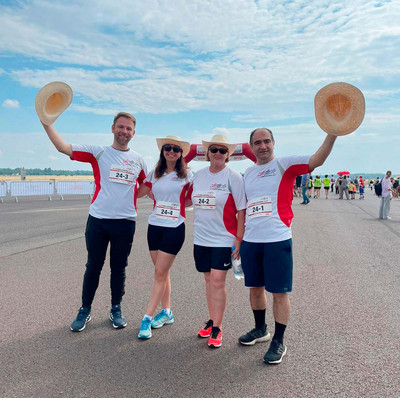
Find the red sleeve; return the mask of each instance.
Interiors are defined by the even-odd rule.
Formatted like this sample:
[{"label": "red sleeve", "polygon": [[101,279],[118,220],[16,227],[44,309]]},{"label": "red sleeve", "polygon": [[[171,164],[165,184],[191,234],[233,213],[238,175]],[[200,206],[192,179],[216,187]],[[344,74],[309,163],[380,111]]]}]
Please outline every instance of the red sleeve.
[{"label": "red sleeve", "polygon": [[146,176],[143,170],[142,169],[137,179],[137,182],[141,185],[146,177]]}]

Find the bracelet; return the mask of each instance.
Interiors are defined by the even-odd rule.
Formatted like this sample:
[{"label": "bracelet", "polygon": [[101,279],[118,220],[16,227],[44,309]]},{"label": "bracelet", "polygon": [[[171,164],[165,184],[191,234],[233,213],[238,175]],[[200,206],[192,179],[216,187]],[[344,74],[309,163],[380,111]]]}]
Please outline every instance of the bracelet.
[{"label": "bracelet", "polygon": [[239,240],[237,241],[242,242],[243,239],[237,236],[236,235],[236,240]]}]

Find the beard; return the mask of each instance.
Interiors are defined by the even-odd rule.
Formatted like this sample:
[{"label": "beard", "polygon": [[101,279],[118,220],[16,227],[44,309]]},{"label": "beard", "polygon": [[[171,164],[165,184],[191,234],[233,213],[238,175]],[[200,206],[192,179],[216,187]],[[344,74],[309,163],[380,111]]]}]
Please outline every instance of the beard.
[{"label": "beard", "polygon": [[114,136],[115,143],[116,141],[118,145],[123,146],[129,143],[132,138],[132,137],[125,134],[121,134],[115,133]]}]

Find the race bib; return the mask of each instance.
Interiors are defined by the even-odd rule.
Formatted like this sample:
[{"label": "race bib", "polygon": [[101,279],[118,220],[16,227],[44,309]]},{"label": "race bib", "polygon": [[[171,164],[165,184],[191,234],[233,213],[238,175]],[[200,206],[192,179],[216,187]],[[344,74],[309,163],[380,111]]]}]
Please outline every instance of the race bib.
[{"label": "race bib", "polygon": [[115,165],[111,165],[109,177],[110,182],[125,184],[130,185],[134,182],[135,178],[135,174],[131,168],[124,168],[123,166],[113,164]]},{"label": "race bib", "polygon": [[247,212],[249,219],[257,218],[258,217],[269,216],[272,212],[272,205],[271,196],[262,196],[264,197],[259,197],[254,199],[249,202],[247,208]]},{"label": "race bib", "polygon": [[161,202],[157,202],[156,211],[156,217],[160,219],[168,220],[173,221],[177,221],[179,217],[180,213],[180,204],[178,203],[167,202],[159,201]]},{"label": "race bib", "polygon": [[199,191],[192,195],[192,201],[195,208],[202,209],[208,209],[212,210],[216,208],[216,195],[214,191]]}]

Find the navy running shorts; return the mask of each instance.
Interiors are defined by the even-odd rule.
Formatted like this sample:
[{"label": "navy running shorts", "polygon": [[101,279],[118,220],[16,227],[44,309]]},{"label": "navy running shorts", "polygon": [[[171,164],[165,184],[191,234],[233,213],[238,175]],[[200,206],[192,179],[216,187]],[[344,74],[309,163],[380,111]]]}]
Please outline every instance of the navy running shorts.
[{"label": "navy running shorts", "polygon": [[197,245],[195,243],[193,253],[194,255],[195,265],[198,272],[210,272],[211,269],[214,269],[226,271],[231,268],[231,247],[208,247]]},{"label": "navy running shorts", "polygon": [[172,255],[177,255],[180,250],[181,249],[185,239],[185,224],[181,223],[178,227],[173,228],[169,227],[157,226],[148,224],[148,229],[147,236],[148,246],[150,251],[154,251],[159,250]]},{"label": "navy running shorts", "polygon": [[292,291],[293,269],[292,244],[292,238],[281,242],[259,243],[255,243],[243,241],[241,244],[240,252],[243,271],[245,276],[245,287],[264,287],[268,292],[275,293],[284,293]]}]

